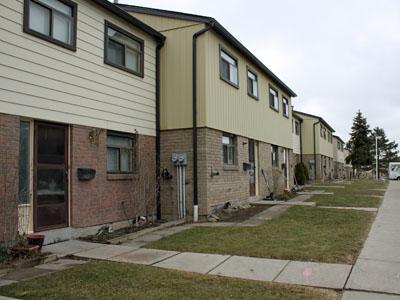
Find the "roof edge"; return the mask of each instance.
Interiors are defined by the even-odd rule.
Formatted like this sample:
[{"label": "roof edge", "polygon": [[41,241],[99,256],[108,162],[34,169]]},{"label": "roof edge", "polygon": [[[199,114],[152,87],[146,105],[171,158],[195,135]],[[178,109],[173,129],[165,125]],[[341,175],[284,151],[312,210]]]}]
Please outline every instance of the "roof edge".
[{"label": "roof edge", "polygon": [[106,0],[93,0],[91,1],[95,3],[116,15],[122,19],[135,26],[139,28],[156,39],[158,41],[162,43],[164,43],[164,42],[166,38],[163,34],[131,15],[116,5]]},{"label": "roof edge", "polygon": [[131,5],[121,4],[117,5],[126,11],[160,16],[179,19],[188,20],[209,24],[212,23],[214,24],[213,29],[224,38],[237,49],[268,76],[272,79],[273,82],[289,95],[292,97],[297,97],[297,94],[291,89],[280,79],[267,67],[249,50],[226,29],[217,21],[211,17],[197,15],[184,13],[173,11],[158,9],[144,7]]},{"label": "roof edge", "polygon": [[327,127],[328,127],[328,128],[332,133],[336,131],[321,117],[316,115],[315,115],[299,111],[295,110],[293,112],[297,114],[303,115],[315,118],[317,119]]}]

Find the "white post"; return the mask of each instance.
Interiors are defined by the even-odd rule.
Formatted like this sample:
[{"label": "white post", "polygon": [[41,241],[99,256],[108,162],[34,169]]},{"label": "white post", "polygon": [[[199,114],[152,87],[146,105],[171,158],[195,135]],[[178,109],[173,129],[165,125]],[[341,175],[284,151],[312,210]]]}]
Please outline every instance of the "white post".
[{"label": "white post", "polygon": [[198,205],[194,205],[193,217],[193,221],[196,222],[198,222]]},{"label": "white post", "polygon": [[376,150],[375,148],[376,152],[376,180],[378,180],[378,138],[376,134],[375,138]]}]

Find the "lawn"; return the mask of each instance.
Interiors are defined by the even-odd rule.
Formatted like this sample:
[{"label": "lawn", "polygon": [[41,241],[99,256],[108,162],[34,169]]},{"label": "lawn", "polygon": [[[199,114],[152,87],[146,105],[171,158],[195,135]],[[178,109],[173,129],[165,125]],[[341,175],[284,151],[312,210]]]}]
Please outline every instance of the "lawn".
[{"label": "lawn", "polygon": [[379,207],[387,186],[387,182],[379,182],[372,180],[359,180],[349,184],[342,184],[346,187],[344,189],[340,188],[318,187],[322,185],[329,186],[341,185],[338,183],[331,183],[315,185],[310,189],[324,190],[328,192],[333,192],[335,195],[314,195],[307,201],[316,202],[318,206],[333,206],[356,207]]},{"label": "lawn", "polygon": [[333,300],[339,299],[339,294],[333,291],[279,284],[228,278],[206,275],[200,275],[137,265],[106,262],[92,262],[69,270],[5,287],[0,288],[0,295],[25,299],[71,300],[84,299],[194,299],[270,299],[281,300],[322,299]]},{"label": "lawn", "polygon": [[354,263],[356,257],[368,232],[370,225],[374,218],[374,213],[355,211],[345,211],[312,207],[296,206],[290,208],[285,214],[256,227],[196,227],[165,238],[145,246],[150,248],[209,253],[213,253],[271,258],[336,263]]}]

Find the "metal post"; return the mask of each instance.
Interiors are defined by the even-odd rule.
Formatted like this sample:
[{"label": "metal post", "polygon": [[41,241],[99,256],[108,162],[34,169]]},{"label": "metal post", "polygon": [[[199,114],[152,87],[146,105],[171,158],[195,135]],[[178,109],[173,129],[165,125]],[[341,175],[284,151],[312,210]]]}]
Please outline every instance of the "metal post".
[{"label": "metal post", "polygon": [[378,180],[378,138],[376,134],[375,138],[376,150],[375,148],[376,152],[376,180]]}]

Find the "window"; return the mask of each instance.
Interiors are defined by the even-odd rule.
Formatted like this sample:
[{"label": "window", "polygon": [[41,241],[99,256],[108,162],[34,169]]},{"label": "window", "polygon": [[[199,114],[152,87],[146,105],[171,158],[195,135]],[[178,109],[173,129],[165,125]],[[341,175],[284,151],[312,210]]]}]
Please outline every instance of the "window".
[{"label": "window", "polygon": [[283,108],[282,106],[283,110],[283,115],[288,118],[289,118],[289,103],[288,98],[287,100],[284,96],[282,100]]},{"label": "window", "polygon": [[237,61],[234,57],[227,53],[228,52],[221,47],[220,50],[220,75],[221,79],[236,87],[238,87],[238,66]]},{"label": "window", "polygon": [[338,140],[337,145],[337,149],[340,150],[341,150],[341,144]]},{"label": "window", "polygon": [[271,156],[272,166],[274,167],[278,167],[278,146],[274,145],[271,145]]},{"label": "window", "polygon": [[295,120],[295,133],[296,135],[300,135],[300,122],[297,120]]},{"label": "window", "polygon": [[248,95],[256,99],[258,99],[258,81],[257,76],[255,73],[248,69],[247,72],[247,77],[248,91]]},{"label": "window", "polygon": [[77,5],[73,2],[69,0],[25,0],[24,22],[23,28],[25,32],[74,51],[76,50],[76,39],[77,9]]},{"label": "window", "polygon": [[105,63],[136,75],[143,77],[143,69],[144,57],[143,53],[144,45],[144,41],[124,30],[106,21],[105,26],[105,34],[104,59]]},{"label": "window", "polygon": [[225,165],[233,165],[236,163],[235,158],[236,152],[235,139],[234,135],[224,134],[222,138],[223,150],[223,160]]},{"label": "window", "polygon": [[279,102],[278,93],[274,88],[270,87],[269,90],[269,95],[270,107],[273,109],[277,111],[279,111]]},{"label": "window", "polygon": [[29,204],[29,187],[30,189],[29,181],[30,175],[29,177],[30,155],[30,121],[20,121],[19,151],[19,192],[18,196],[19,204]]},{"label": "window", "polygon": [[110,173],[132,173],[134,169],[134,136],[129,134],[120,133],[112,132],[107,132],[107,171]]},{"label": "window", "polygon": [[330,131],[328,131],[328,142],[331,143],[332,143],[332,135]]}]

